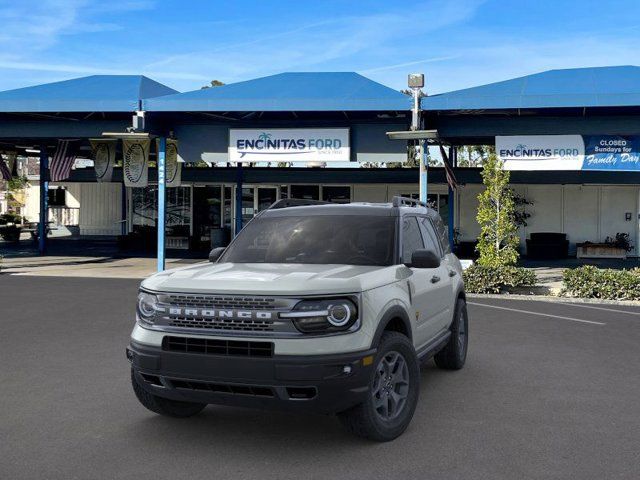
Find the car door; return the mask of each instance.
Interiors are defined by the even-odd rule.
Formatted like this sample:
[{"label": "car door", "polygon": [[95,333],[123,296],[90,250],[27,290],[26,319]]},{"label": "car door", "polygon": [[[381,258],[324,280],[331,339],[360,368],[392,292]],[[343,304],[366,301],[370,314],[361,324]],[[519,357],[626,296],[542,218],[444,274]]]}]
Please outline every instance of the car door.
[{"label": "car door", "polygon": [[[438,323],[440,316],[437,312],[442,309],[442,301],[437,297],[442,294],[439,284],[442,276],[440,269],[429,269],[408,267],[412,271],[407,281],[411,294],[411,305],[414,323],[414,335],[416,346],[420,347],[434,337],[439,330]],[[402,247],[401,258],[403,264],[410,264],[412,255],[415,250],[426,248],[418,222],[418,216],[402,216],[402,230],[401,235]]]},{"label": "car door", "polygon": [[453,278],[457,273],[451,264],[450,253],[450,249],[441,240],[435,222],[431,219],[425,216],[418,219],[425,244],[425,248],[430,249],[437,253],[441,259],[440,267],[438,267],[436,275],[439,279],[435,284],[434,288],[438,293],[438,303],[433,305],[432,311],[434,316],[434,321],[438,331],[448,328],[453,316]]}]

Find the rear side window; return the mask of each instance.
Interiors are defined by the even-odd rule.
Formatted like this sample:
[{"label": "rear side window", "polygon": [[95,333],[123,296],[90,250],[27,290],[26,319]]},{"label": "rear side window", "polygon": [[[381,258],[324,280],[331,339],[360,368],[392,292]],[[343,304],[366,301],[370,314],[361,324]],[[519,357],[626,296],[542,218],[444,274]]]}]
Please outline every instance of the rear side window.
[{"label": "rear side window", "polygon": [[441,217],[439,215],[429,219],[424,218],[426,222],[433,224],[434,229],[439,242],[442,247],[444,254],[451,253],[451,249],[449,241],[448,229],[445,225]]},{"label": "rear side window", "polygon": [[412,216],[403,218],[402,229],[402,263],[410,263],[414,250],[423,249],[424,245],[421,233],[417,222],[417,218]]},{"label": "rear side window", "polygon": [[419,221],[422,233],[424,238],[425,248],[432,251],[441,257],[443,256],[443,252],[433,227],[429,219],[425,217],[421,217]]}]

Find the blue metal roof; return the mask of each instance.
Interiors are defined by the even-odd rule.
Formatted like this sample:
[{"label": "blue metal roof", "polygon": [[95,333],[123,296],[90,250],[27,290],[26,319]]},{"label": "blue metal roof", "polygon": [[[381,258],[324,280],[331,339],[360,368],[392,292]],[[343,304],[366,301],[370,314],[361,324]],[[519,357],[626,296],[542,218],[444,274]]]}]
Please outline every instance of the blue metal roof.
[{"label": "blue metal roof", "polygon": [[541,108],[605,107],[640,106],[640,66],[613,66],[554,70],[490,84],[426,97],[422,98],[422,108],[429,111],[446,110],[476,110]]},{"label": "blue metal roof", "polygon": [[139,109],[139,104],[142,99],[178,93],[177,91],[144,76],[138,75],[94,75],[79,78],[0,92],[0,112],[132,112]]},{"label": "blue metal roof", "polygon": [[284,73],[227,85],[145,100],[143,104],[146,111],[165,111],[176,112],[181,111],[204,112],[257,111],[385,111],[408,110],[412,107],[410,97],[358,74],[354,72],[305,72],[303,73]]}]

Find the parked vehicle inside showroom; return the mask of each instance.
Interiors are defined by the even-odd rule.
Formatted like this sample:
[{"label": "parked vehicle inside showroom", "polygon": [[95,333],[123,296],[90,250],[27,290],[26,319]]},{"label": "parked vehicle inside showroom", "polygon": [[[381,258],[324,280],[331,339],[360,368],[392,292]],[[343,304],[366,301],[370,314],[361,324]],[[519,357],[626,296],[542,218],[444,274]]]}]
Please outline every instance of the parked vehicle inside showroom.
[{"label": "parked vehicle inside showroom", "polygon": [[208,404],[230,405],[336,414],[352,433],[378,441],[389,441],[402,434],[411,421],[419,398],[420,363],[432,357],[439,368],[453,370],[462,368],[467,357],[468,321],[461,265],[450,249],[446,229],[438,214],[417,201],[395,196],[391,204],[338,204],[292,199],[278,201],[249,222],[228,247],[211,251],[210,262],[158,273],[143,281],[138,296],[136,322],[127,351],[134,391],[141,403],[155,413],[184,418],[198,413]]}]

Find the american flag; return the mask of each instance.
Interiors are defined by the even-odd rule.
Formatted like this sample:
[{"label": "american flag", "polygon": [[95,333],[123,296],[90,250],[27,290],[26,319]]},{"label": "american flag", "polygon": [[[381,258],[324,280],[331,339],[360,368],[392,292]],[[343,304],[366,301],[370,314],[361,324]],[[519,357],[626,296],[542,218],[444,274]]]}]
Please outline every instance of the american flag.
[{"label": "american flag", "polygon": [[445,150],[443,146],[439,145],[440,150],[444,165],[446,178],[448,184],[451,189],[454,190],[458,187],[458,184],[454,172],[452,168]]},{"label": "american flag", "polygon": [[77,155],[78,140],[58,140],[56,151],[51,159],[49,168],[50,172],[50,181],[54,182],[66,179],[70,176],[71,170]]},{"label": "american flag", "polygon": [[0,155],[0,177],[5,180],[10,180],[12,177],[12,173],[10,169],[7,165],[3,158]]}]

